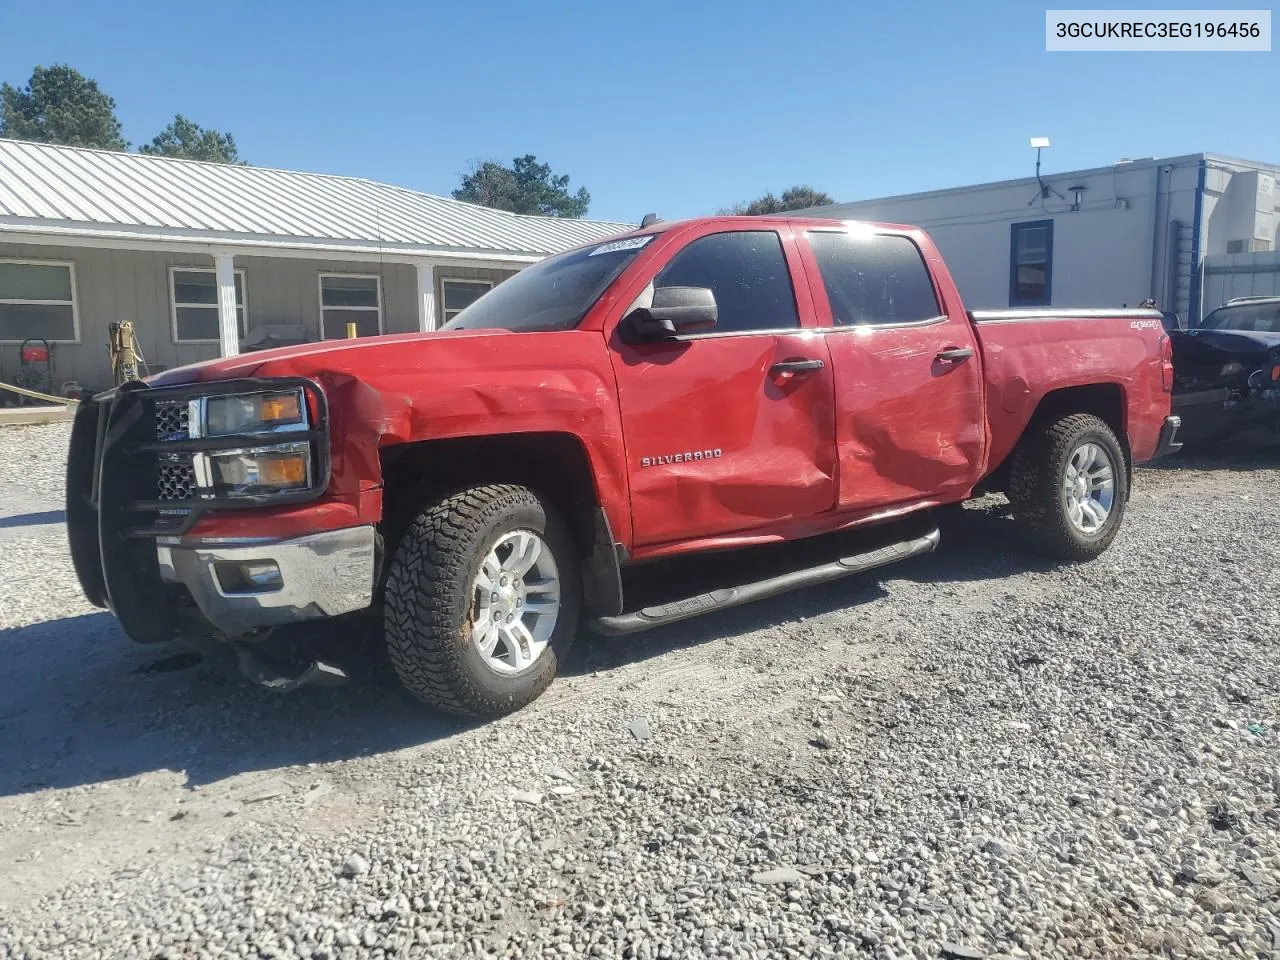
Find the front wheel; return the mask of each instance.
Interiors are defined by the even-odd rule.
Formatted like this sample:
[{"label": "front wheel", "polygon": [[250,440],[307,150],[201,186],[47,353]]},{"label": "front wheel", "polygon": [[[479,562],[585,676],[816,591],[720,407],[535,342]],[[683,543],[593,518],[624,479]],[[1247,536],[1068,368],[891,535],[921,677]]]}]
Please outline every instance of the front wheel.
[{"label": "front wheel", "polygon": [[1074,414],[1050,423],[1030,427],[1013,458],[1007,491],[1015,516],[1035,549],[1055,559],[1074,561],[1092,559],[1106,550],[1119,532],[1128,496],[1125,452],[1110,427],[1096,415]]},{"label": "front wheel", "polygon": [[550,684],[576,633],[581,596],[577,554],[570,533],[554,509],[526,487],[488,484],[459,491],[430,506],[408,526],[389,570],[384,604],[385,632],[390,659],[403,685],[420,700],[448,712],[487,718],[514,712],[536,699]]}]

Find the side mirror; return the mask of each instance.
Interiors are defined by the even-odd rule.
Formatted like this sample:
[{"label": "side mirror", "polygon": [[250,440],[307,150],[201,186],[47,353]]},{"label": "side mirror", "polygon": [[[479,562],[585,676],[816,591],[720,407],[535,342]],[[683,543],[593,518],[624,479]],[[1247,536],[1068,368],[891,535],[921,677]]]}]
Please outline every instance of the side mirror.
[{"label": "side mirror", "polygon": [[670,338],[682,333],[699,332],[713,328],[717,322],[718,314],[714,293],[710,288],[673,286],[655,289],[651,306],[636,308],[624,317],[620,328],[624,341],[629,343],[650,342]]}]

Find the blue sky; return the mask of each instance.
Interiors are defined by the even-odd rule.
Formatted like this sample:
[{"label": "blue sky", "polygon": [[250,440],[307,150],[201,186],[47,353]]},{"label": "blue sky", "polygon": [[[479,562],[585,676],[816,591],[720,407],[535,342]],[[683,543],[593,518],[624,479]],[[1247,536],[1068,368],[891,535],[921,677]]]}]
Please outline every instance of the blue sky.
[{"label": "blue sky", "polygon": [[591,216],[634,221],[652,209],[667,218],[697,215],[803,181],[847,201],[1032,174],[1031,134],[1052,137],[1046,171],[1105,165],[1121,158],[1209,151],[1280,163],[1280,127],[1275,121],[1279,53],[1045,53],[1043,4],[1020,2],[714,2],[654,0],[580,3],[236,2],[201,4],[0,0],[0,79],[23,85],[34,65],[70,62],[115,98],[126,136],[134,145],[147,141],[177,113],[234,134],[245,158],[258,165],[366,176],[447,196],[472,160],[532,153],[592,192]]}]

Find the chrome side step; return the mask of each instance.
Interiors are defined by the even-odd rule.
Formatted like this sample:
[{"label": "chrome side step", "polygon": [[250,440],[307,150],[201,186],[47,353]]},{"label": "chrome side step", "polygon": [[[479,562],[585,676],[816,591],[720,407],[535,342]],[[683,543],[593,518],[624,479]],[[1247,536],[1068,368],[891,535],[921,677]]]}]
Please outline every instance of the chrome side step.
[{"label": "chrome side step", "polygon": [[634,612],[588,620],[588,626],[595,632],[609,636],[624,635],[684,620],[709,612],[726,609],[804,587],[823,583],[933,551],[941,538],[936,528],[924,535],[818,565],[753,582],[715,590],[667,603],[646,607]]}]

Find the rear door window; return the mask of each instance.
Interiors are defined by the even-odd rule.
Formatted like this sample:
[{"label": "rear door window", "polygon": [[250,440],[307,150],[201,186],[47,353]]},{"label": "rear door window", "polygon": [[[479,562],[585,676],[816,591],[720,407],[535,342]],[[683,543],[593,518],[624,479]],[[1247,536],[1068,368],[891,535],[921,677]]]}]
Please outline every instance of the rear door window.
[{"label": "rear door window", "polygon": [[900,235],[858,234],[841,231],[810,231],[806,235],[818,265],[831,307],[833,322],[836,326],[857,326],[913,323],[934,319],[942,314],[928,269],[918,248],[909,238]]},{"label": "rear door window", "polygon": [[683,248],[655,277],[654,288],[673,286],[708,287],[714,292],[718,311],[715,333],[736,333],[797,328],[799,320],[792,282],[779,235],[773,231],[741,231],[708,235],[693,241]]}]

